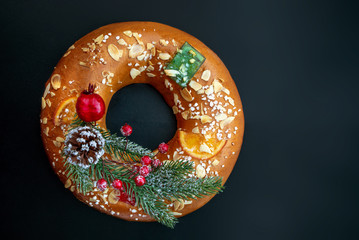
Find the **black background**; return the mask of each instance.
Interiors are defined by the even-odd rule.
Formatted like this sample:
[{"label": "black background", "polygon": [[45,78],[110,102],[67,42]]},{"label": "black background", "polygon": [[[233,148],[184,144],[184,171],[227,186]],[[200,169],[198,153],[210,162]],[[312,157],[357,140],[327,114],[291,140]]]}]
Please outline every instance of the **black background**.
[{"label": "black background", "polygon": [[[9,234],[11,239],[96,239],[359,239],[358,149],[358,89],[358,10],[353,1],[206,1],[48,1],[0,1],[1,41],[1,140],[0,144],[1,172],[1,234]],[[155,223],[131,223],[102,214],[79,202],[65,189],[50,168],[41,143],[39,122],[40,102],[45,83],[57,62],[70,45],[85,34],[103,25],[130,20],[145,20],[165,23],[190,33],[208,45],[225,63],[235,80],[243,102],[246,121],[244,144],[238,162],[226,185],[226,190],[201,209],[181,219],[174,231]],[[138,85],[128,87],[117,93],[111,103],[107,126],[116,133],[124,122],[132,123],[135,131],[132,140],[152,148],[160,142],[171,138],[175,130],[175,120],[159,94],[148,86]]]}]

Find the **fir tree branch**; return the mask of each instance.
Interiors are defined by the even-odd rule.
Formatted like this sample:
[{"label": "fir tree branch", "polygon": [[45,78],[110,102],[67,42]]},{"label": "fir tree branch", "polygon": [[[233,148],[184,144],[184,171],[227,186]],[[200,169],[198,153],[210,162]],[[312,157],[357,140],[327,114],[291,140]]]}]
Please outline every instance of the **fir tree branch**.
[{"label": "fir tree branch", "polygon": [[177,200],[182,199],[187,200],[199,198],[217,193],[223,191],[222,181],[222,177],[208,177],[202,178],[189,177],[188,174],[193,174],[194,170],[192,162],[179,160],[175,161],[167,162],[162,166],[154,171],[146,178],[147,184],[154,188],[160,198],[167,200]]},{"label": "fir tree branch", "polygon": [[76,187],[79,191],[80,192],[84,194],[92,190],[93,188],[93,184],[88,170],[78,166],[65,161],[64,165],[66,169],[67,177],[74,183]]}]

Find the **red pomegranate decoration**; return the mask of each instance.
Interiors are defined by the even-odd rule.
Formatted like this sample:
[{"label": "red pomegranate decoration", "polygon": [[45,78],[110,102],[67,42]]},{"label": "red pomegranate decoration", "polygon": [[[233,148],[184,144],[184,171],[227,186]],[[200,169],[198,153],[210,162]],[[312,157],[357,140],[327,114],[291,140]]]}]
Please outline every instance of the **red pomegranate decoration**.
[{"label": "red pomegranate decoration", "polygon": [[100,120],[104,115],[105,113],[105,105],[104,101],[101,96],[95,93],[94,92],[96,86],[90,83],[88,89],[83,91],[77,100],[76,107],[77,114],[80,119],[86,122],[92,122]]}]

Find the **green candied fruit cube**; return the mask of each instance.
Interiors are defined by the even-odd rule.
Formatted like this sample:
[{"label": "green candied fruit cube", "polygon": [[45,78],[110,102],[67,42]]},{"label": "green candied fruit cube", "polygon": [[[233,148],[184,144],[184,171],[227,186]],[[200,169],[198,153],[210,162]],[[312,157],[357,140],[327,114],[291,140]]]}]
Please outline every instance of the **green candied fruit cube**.
[{"label": "green candied fruit cube", "polygon": [[199,69],[205,60],[205,57],[194,48],[186,41],[181,48],[177,53],[170,63],[165,67],[165,73],[169,76],[178,84],[183,88],[187,86],[188,83]]}]

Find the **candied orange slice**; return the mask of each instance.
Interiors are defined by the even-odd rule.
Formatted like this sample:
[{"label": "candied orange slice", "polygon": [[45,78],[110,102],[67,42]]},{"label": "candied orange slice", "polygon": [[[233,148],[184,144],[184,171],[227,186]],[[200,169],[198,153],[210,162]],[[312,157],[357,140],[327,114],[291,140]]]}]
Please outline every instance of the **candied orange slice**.
[{"label": "candied orange slice", "polygon": [[71,97],[64,100],[60,103],[55,112],[54,119],[54,124],[57,126],[61,124],[69,124],[74,120],[74,116],[76,112],[76,105],[77,97],[75,96],[73,97]]},{"label": "candied orange slice", "polygon": [[226,142],[226,140],[218,140],[214,134],[212,135],[205,135],[189,132],[179,131],[179,140],[182,147],[185,152],[191,156],[195,158],[202,159],[208,159],[216,155],[222,149]]}]

